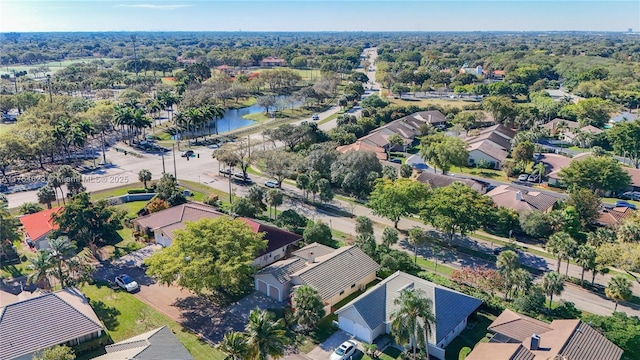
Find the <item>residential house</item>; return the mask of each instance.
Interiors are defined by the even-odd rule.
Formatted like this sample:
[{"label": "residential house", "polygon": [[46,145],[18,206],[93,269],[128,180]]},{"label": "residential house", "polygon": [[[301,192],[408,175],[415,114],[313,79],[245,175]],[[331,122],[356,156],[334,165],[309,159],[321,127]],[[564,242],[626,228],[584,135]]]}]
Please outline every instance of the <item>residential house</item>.
[{"label": "residential house", "polygon": [[500,185],[486,194],[486,196],[490,197],[497,206],[501,206],[512,209],[519,213],[523,213],[533,211],[547,212],[551,211],[556,203],[558,202],[559,198],[539,191],[529,191],[516,188],[506,185]]},{"label": "residential house", "polygon": [[[358,140],[370,146],[378,147],[382,148],[386,151],[404,151],[414,142],[414,138],[406,138],[399,134],[395,131],[385,126],[378,129],[374,131],[369,134],[362,137]],[[395,134],[399,135],[402,138],[403,144],[399,146],[395,146],[391,147],[388,138]]]},{"label": "residential house", "polygon": [[3,298],[0,308],[0,359],[7,360],[31,360],[34,354],[44,349],[57,345],[75,346],[103,335],[104,328],[85,296],[78,290],[74,288],[69,288],[49,293],[21,294],[17,296],[5,296],[6,293],[0,293]]},{"label": "residential house", "polygon": [[270,56],[265,58],[260,61],[260,66],[263,67],[284,66],[286,66],[286,60]]},{"label": "residential house", "polygon": [[568,143],[578,145],[582,147],[586,147],[589,145],[580,142],[579,134],[584,133],[590,134],[593,136],[598,135],[604,132],[604,131],[598,128],[591,125],[588,125],[583,127],[576,129],[564,132],[563,139]]},{"label": "residential house", "polygon": [[574,103],[576,103],[584,98],[575,95],[564,91],[565,90],[559,89],[546,89],[545,91],[547,92],[554,101],[563,101],[566,99]]},{"label": "residential house", "polygon": [[640,169],[636,168],[625,168],[631,177],[630,185],[629,186],[627,190],[630,191],[640,191]]},{"label": "residential house", "polygon": [[365,142],[359,140],[354,143],[347,145],[339,146],[335,149],[341,153],[346,153],[350,151],[354,151],[358,152],[363,151],[373,152],[379,160],[387,160],[387,154],[384,148],[369,144]]},{"label": "residential house", "polygon": [[[156,243],[166,247],[172,243],[174,238],[174,231],[181,229],[185,229],[185,222],[194,222],[206,218],[212,219],[227,215],[220,212],[215,208],[204,204],[190,202],[166,209],[135,219],[133,222],[135,230],[150,234],[152,233]],[[268,241],[267,248],[260,253],[254,261],[254,265],[261,268],[287,256],[288,252],[303,238],[301,236],[276,227],[260,223],[254,220],[240,217],[238,219],[248,224],[255,233],[264,232],[264,239]]]},{"label": "residential house", "polygon": [[[589,151],[575,155],[574,157],[570,158],[560,155],[554,155],[554,158],[550,157],[554,154],[545,154],[543,162],[551,161],[559,164],[553,166],[553,170],[547,175],[549,185],[558,187],[562,186],[560,178],[560,170],[564,167],[569,166],[571,162],[575,161],[579,161],[587,157],[592,155]],[[569,159],[568,163],[566,159]]]},{"label": "residential house", "polygon": [[394,302],[402,290],[421,290],[432,302],[433,306],[432,310],[436,320],[432,325],[428,340],[429,354],[439,359],[445,359],[445,347],[467,327],[467,319],[478,309],[482,301],[475,298],[411,275],[398,271],[352,301],[336,311],[339,327],[356,338],[371,344],[379,335],[390,333],[391,315],[397,308]]},{"label": "residential house", "polygon": [[548,130],[550,134],[561,133],[567,131],[571,131],[580,127],[580,125],[578,122],[564,119],[560,118],[555,118],[547,123],[541,126],[543,128]]},{"label": "residential house", "polygon": [[635,214],[636,210],[626,206],[624,207],[617,207],[609,208],[603,207],[600,211],[598,219],[597,218],[595,222],[600,225],[605,226],[613,226],[622,224],[626,219]]},{"label": "residential house", "polygon": [[423,111],[409,115],[405,117],[400,119],[401,120],[409,118],[417,119],[417,120],[425,122],[434,126],[444,126],[449,123],[449,119],[441,112],[437,110],[431,110],[427,111]]},{"label": "residential house", "polygon": [[476,166],[482,162],[487,162],[491,164],[493,169],[500,169],[508,157],[509,153],[496,145],[490,142],[481,141],[470,144],[467,148],[468,154],[468,164],[471,166]]},{"label": "residential house", "polygon": [[433,172],[424,171],[415,179],[424,184],[429,185],[432,189],[449,186],[454,183],[462,183],[479,192],[483,195],[485,193],[487,188],[490,185],[487,183],[472,179],[460,178],[452,176],[433,173]]},{"label": "residential house", "polygon": [[62,211],[62,207],[53,207],[55,208],[45,210],[35,213],[22,216],[19,219],[23,227],[25,237],[25,241],[29,247],[33,247],[38,250],[43,250],[49,248],[48,236],[55,230],[59,228],[57,224],[53,220],[52,215]]},{"label": "residential house", "polygon": [[177,338],[172,331],[166,325],[164,326],[105,347],[106,354],[92,359],[93,360],[151,360],[155,359],[170,360],[195,360],[188,351]]},{"label": "residential house", "polygon": [[472,74],[477,76],[481,76],[484,72],[482,66],[470,67],[468,67],[466,63],[465,63],[461,69],[459,71],[460,74]]},{"label": "residential house", "polygon": [[288,298],[296,286],[309,285],[318,292],[325,306],[325,311],[330,312],[332,306],[354,292],[365,289],[366,285],[375,280],[379,265],[359,248],[355,246],[347,246],[335,249],[315,242],[292,253],[292,257],[275,263],[264,268],[254,276],[255,280],[255,289],[279,301],[283,301]]},{"label": "residential house", "polygon": [[630,121],[634,121],[638,119],[638,116],[632,113],[628,112],[622,112],[614,116],[609,119],[609,123],[612,125],[623,122]]},{"label": "residential house", "polygon": [[469,145],[467,149],[469,155],[468,162],[470,166],[475,166],[480,162],[485,161],[492,164],[494,169],[500,169],[507,158],[511,147],[511,141],[515,136],[515,132],[500,124],[498,124],[474,131],[474,135],[464,137],[464,139]]},{"label": "residential house", "polygon": [[559,359],[582,360],[620,360],[624,351],[604,337],[601,333],[579,319],[562,319],[547,323],[514,312],[510,310],[504,310],[501,315],[492,322],[488,329],[493,335],[489,342],[477,344],[473,350],[465,359],[470,360],[538,360]]}]

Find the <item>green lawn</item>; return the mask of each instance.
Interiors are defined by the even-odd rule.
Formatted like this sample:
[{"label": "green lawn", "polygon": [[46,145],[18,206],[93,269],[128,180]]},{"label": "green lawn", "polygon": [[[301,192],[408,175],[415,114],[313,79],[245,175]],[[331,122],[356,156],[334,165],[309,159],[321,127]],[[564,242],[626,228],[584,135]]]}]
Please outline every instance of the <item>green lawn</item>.
[{"label": "green lawn", "polygon": [[511,181],[502,170],[486,169],[466,167],[455,167],[450,169],[450,173],[458,173],[467,174],[475,176],[480,177],[506,182],[510,182]]},{"label": "green lawn", "polygon": [[473,348],[478,342],[488,342],[490,335],[487,331],[487,328],[496,317],[495,315],[479,310],[474,316],[470,317],[467,328],[446,347],[446,353],[445,354],[446,360],[458,360],[461,349],[465,347]]},{"label": "green lawn", "polygon": [[23,71],[29,71],[29,77],[33,76],[30,72],[30,70],[38,67],[45,66],[49,67],[51,72],[55,73],[60,70],[67,67],[72,64],[85,62],[89,62],[95,60],[103,60],[106,62],[115,62],[117,59],[101,58],[95,58],[92,57],[88,58],[82,58],[71,60],[57,61],[53,61],[42,64],[31,65],[27,65],[7,66],[0,67],[0,74],[11,74],[15,70],[16,72]]},{"label": "green lawn", "polygon": [[[314,80],[319,79],[322,77],[321,71],[318,69],[297,69],[286,67],[274,67],[270,69],[287,69],[293,71],[297,73],[301,76],[302,80],[306,80],[305,81],[309,80],[314,79]],[[258,69],[252,72],[256,72],[259,73],[266,70],[270,70],[267,68],[262,68],[264,69]]]},{"label": "green lawn", "polygon": [[298,350],[304,353],[308,353],[319,344],[323,342],[328,339],[331,335],[337,331],[337,327],[333,327],[333,321],[337,321],[338,319],[337,315],[333,314],[330,314],[318,322],[316,328],[307,336],[303,335],[299,335],[296,341]]},{"label": "green lawn", "polygon": [[13,128],[15,124],[0,124],[0,135],[1,135],[7,132]]},{"label": "green lawn", "polygon": [[[224,203],[228,203],[229,197],[229,193],[210,187],[207,185],[192,181],[186,180],[179,180],[179,184],[188,189],[192,191],[195,195],[189,200],[202,201],[211,194],[215,194],[219,196],[219,200]],[[238,197],[233,196],[234,199]]]},{"label": "green lawn", "polygon": [[[392,360],[401,359],[402,357],[401,358],[402,351],[394,347],[390,346],[388,346],[382,353],[378,353],[378,356],[374,359],[383,360]],[[363,354],[363,355],[360,360],[372,360],[372,358],[367,355]]]},{"label": "green lawn", "polygon": [[333,114],[328,117],[317,122],[319,126],[330,121],[344,114],[344,111],[340,111],[337,113]]},{"label": "green lawn", "polygon": [[133,183],[113,188],[105,190],[93,192],[90,194],[92,199],[94,201],[127,194],[127,190],[134,189],[139,189],[143,187],[143,185],[140,181],[135,183]]},{"label": "green lawn", "polygon": [[125,292],[115,291],[106,286],[86,285],[81,289],[90,300],[91,305],[104,324],[114,342],[118,342],[162,326],[167,325],[196,360],[221,360],[226,356],[221,352],[202,340],[195,334],[181,326],[145,304],[132,295]]},{"label": "green lawn", "polygon": [[[618,201],[620,201],[620,199],[614,198],[602,198],[602,202],[607,203],[614,204]],[[632,200],[624,200],[631,204],[635,204],[638,207],[640,207],[640,201]]]}]

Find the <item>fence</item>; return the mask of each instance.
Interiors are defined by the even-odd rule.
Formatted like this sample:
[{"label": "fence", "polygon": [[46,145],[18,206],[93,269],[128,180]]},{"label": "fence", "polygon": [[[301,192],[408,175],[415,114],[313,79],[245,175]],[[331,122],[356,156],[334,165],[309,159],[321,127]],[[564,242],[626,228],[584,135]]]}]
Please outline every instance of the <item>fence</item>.
[{"label": "fence", "polygon": [[106,200],[109,205],[116,205],[136,201],[146,201],[152,199],[157,193],[141,193],[139,194],[128,194],[120,196],[108,198]]}]

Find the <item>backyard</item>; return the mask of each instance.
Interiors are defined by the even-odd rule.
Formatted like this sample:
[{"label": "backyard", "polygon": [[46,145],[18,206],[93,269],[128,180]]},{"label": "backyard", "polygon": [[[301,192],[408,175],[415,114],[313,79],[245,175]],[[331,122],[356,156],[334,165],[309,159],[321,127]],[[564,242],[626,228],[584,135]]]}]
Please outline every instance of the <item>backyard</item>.
[{"label": "backyard", "polygon": [[451,342],[446,348],[446,352],[445,354],[446,360],[458,360],[460,351],[465,347],[472,349],[478,342],[488,342],[490,338],[490,334],[487,333],[487,327],[495,320],[496,316],[487,312],[479,309],[478,312],[470,317],[466,329]]}]

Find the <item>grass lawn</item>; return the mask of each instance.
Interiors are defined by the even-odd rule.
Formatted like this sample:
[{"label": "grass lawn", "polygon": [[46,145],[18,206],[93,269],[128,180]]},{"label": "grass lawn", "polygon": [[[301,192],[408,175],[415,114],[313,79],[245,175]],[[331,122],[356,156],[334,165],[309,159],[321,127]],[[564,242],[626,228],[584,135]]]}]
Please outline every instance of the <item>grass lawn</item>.
[{"label": "grass lawn", "polygon": [[[220,201],[228,203],[229,195],[228,193],[208,186],[197,182],[186,180],[179,180],[179,184],[190,190],[194,193],[194,196],[189,199],[197,201],[202,201],[211,194],[215,194],[219,196]],[[233,196],[233,200],[238,197]]]},{"label": "grass lawn", "polygon": [[287,109],[280,111],[276,111],[276,118],[272,118],[273,112],[267,114],[263,111],[251,114],[244,115],[243,118],[259,122],[274,120],[280,120],[284,119],[293,120],[300,120],[304,118],[309,117],[316,112],[316,110],[303,107],[295,107],[293,110]]},{"label": "grass lawn", "polygon": [[117,59],[101,58],[95,58],[91,57],[89,58],[82,58],[71,60],[57,61],[53,61],[42,64],[28,65],[6,66],[0,67],[0,74],[11,74],[14,70],[17,72],[21,71],[25,71],[29,72],[29,77],[33,77],[29,70],[33,69],[38,67],[45,66],[49,67],[51,72],[55,73],[60,70],[67,67],[72,64],[85,62],[89,62],[95,60],[102,60],[106,62],[113,62]]},{"label": "grass lawn", "polygon": [[453,167],[448,173],[458,173],[467,174],[475,176],[480,177],[506,182],[510,182],[511,181],[502,170],[486,169],[475,168],[465,167]]},{"label": "grass lawn", "polygon": [[94,285],[87,285],[81,289],[91,301],[91,305],[108,330],[109,334],[115,343],[162,326],[167,325],[196,360],[221,360],[225,358],[224,354],[207,343],[199,339],[197,335],[186,329],[148,306],[132,295],[125,292],[115,291],[106,286]]},{"label": "grass lawn", "polygon": [[15,126],[15,124],[0,124],[0,135],[1,135],[7,132]]},{"label": "grass lawn", "polygon": [[127,190],[139,188],[143,188],[143,184],[141,182],[133,183],[101,191],[97,191],[90,194],[93,201],[95,201],[117,196],[119,196],[127,194]]},{"label": "grass lawn", "polygon": [[337,113],[333,114],[326,118],[319,121],[318,120],[318,125],[321,125],[330,121],[344,114],[344,111],[340,111]]},{"label": "grass lawn", "polygon": [[322,76],[321,71],[318,69],[296,69],[288,67],[275,67],[271,68],[266,68],[254,70],[253,72],[259,73],[266,70],[273,69],[287,69],[295,72],[299,75],[301,76],[302,80],[320,79]]},{"label": "grass lawn", "polygon": [[308,353],[319,344],[323,342],[327,339],[334,333],[337,331],[337,327],[333,327],[333,321],[338,321],[338,316],[334,314],[330,314],[318,322],[316,328],[307,336],[303,335],[299,335],[296,341],[298,350],[304,353]]},{"label": "grass lawn", "polygon": [[[612,198],[602,198],[602,202],[613,204],[617,203],[616,202],[621,200],[622,199]],[[636,206],[640,208],[640,201],[632,200],[623,200],[631,204],[635,204]]]},{"label": "grass lawn", "polygon": [[[392,360],[401,359],[401,357],[402,351],[394,347],[390,346],[388,346],[382,353],[378,353],[378,357],[374,358],[376,359],[381,360]],[[365,354],[364,353],[360,360],[372,360],[372,358]]]},{"label": "grass lawn", "polygon": [[11,264],[3,264],[0,268],[0,278],[16,278],[21,276],[26,275],[32,272],[29,268],[29,263],[28,258],[33,257],[35,253],[31,251],[26,247],[24,242],[20,241],[13,243],[16,247],[21,260],[27,260],[19,263]]},{"label": "grass lawn", "polygon": [[[417,264],[424,269],[433,272],[436,268],[435,262],[418,256]],[[454,269],[448,266],[443,264],[439,260],[437,267],[437,274],[445,275],[445,276],[449,277]]]},{"label": "grass lawn", "polygon": [[479,310],[475,315],[470,318],[466,329],[447,346],[445,356],[446,360],[458,360],[461,349],[465,347],[473,348],[478,342],[488,342],[490,335],[487,331],[487,328],[493,320],[495,320],[496,316],[486,312]]},{"label": "grass lawn", "polygon": [[233,102],[228,104],[227,108],[230,109],[237,109],[247,107],[249,107],[256,104],[258,98],[254,97],[248,97],[250,98],[240,99],[237,103]]}]

